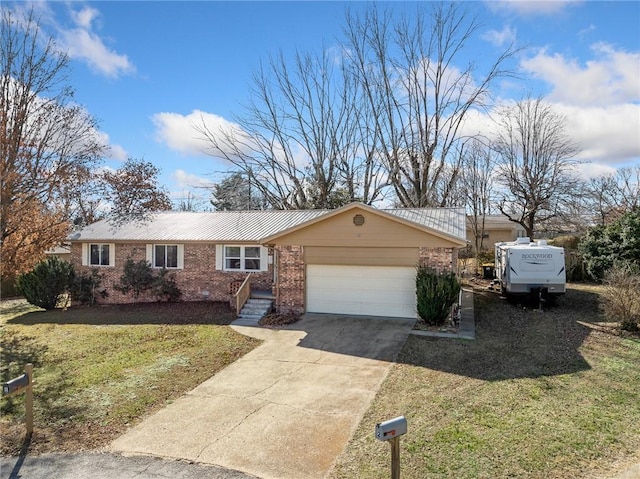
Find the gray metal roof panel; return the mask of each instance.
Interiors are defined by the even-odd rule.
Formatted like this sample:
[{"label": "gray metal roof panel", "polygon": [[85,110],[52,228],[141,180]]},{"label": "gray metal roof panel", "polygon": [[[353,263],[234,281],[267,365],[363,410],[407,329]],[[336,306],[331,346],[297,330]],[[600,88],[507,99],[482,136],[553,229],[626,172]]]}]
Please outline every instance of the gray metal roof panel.
[{"label": "gray metal roof panel", "polygon": [[325,213],[320,210],[297,210],[293,211],[269,210],[267,211],[232,211],[197,213],[189,212],[163,212],[154,214],[149,221],[142,223],[130,223],[116,227],[106,220],[100,221],[70,235],[69,239],[75,241],[236,241],[256,242],[261,238],[317,217]]},{"label": "gray metal roof panel", "polygon": [[[322,216],[332,210],[267,210],[263,211],[230,211],[195,213],[191,212],[163,212],[154,214],[150,220],[144,223],[129,223],[116,228],[106,220],[100,221],[71,234],[68,240],[77,241],[103,241],[107,242],[122,241],[197,241],[214,242],[223,241],[254,242]],[[380,210],[417,224],[461,239],[465,238],[465,217],[463,209],[432,208],[394,209]]]}]

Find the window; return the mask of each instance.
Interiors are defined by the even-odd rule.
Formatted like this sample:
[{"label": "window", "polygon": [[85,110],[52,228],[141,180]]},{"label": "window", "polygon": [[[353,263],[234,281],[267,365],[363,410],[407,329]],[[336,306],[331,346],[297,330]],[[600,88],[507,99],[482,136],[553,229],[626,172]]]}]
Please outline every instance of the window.
[{"label": "window", "polygon": [[110,266],[110,244],[91,244],[89,247],[89,264],[95,266]]},{"label": "window", "polygon": [[153,263],[154,267],[159,268],[178,268],[178,245],[154,245],[154,258]]},{"label": "window", "polygon": [[266,265],[264,262],[262,248],[259,246],[224,246],[224,270],[251,271],[260,271],[266,269]]}]

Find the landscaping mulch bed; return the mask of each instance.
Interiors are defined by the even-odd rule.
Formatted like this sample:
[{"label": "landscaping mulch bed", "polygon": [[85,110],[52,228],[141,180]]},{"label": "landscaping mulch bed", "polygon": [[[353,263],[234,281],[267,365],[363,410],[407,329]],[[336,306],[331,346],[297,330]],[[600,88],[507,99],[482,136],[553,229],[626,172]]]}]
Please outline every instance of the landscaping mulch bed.
[{"label": "landscaping mulch bed", "polygon": [[259,322],[260,326],[276,328],[292,324],[300,320],[300,316],[293,314],[285,314],[273,313],[264,316]]}]

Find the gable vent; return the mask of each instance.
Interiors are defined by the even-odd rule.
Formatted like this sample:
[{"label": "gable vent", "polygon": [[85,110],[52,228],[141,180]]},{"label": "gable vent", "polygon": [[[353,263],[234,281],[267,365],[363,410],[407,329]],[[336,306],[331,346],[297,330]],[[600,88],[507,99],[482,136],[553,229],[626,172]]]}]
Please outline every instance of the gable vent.
[{"label": "gable vent", "polygon": [[365,223],[365,219],[363,215],[359,214],[358,214],[353,217],[353,224],[356,226],[361,226]]}]

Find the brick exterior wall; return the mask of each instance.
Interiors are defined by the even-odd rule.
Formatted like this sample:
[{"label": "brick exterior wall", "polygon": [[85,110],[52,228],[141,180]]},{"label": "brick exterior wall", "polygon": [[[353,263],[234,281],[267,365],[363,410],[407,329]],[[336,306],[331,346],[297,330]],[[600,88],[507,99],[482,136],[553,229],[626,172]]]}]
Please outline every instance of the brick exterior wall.
[{"label": "brick exterior wall", "polygon": [[419,264],[433,269],[439,272],[452,272],[457,274],[458,256],[458,249],[448,248],[424,248],[420,248],[420,255]]},{"label": "brick exterior wall", "polygon": [[[233,297],[239,285],[246,277],[248,273],[221,271],[215,269],[216,259],[216,249],[214,244],[186,243],[184,247],[184,268],[172,270],[175,274],[176,282],[182,293],[182,301],[234,301]],[[118,283],[122,275],[125,262],[129,257],[135,261],[146,260],[146,243],[116,243],[115,248],[115,267],[99,266],[82,266],[82,244],[73,242],[71,250],[71,261],[78,271],[89,271],[96,267],[103,276],[101,285],[110,295],[104,299],[99,300],[103,303],[130,303],[135,301],[132,294],[125,295],[114,289],[114,285]],[[252,289],[272,290],[273,265],[268,265],[268,271],[252,273]],[[138,302],[148,302],[157,301],[156,297],[150,294],[138,297]]]},{"label": "brick exterior wall", "polygon": [[278,312],[285,313],[302,314],[305,310],[305,266],[303,258],[303,246],[279,246],[277,250],[277,256],[278,280],[275,288],[276,296],[276,308]]},{"label": "brick exterior wall", "polygon": [[[216,270],[216,248],[214,244],[186,243],[184,247],[184,269],[173,270],[184,301],[228,301],[235,305],[234,295],[239,285],[247,276],[247,272],[228,272]],[[268,271],[252,274],[252,289],[273,290],[276,298],[276,310],[282,313],[302,314],[305,310],[305,266],[302,246],[278,246],[275,257],[279,280],[273,285],[273,265],[268,265]],[[124,295],[113,288],[123,273],[123,266],[127,259],[131,258],[135,261],[146,260],[146,243],[118,243],[115,247],[115,267],[82,266],[82,247],[80,243],[73,243],[71,249],[71,260],[78,271],[89,271],[95,267],[103,274],[102,286],[110,295],[106,298],[99,301],[103,303],[129,303],[134,302],[133,294]],[[458,250],[451,248],[420,248],[420,264],[445,272],[457,272],[457,262]],[[137,302],[147,302],[158,301],[150,293],[138,298]]]}]

